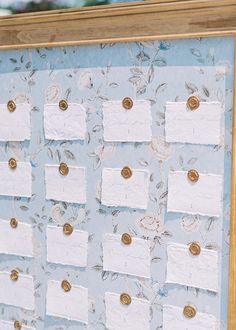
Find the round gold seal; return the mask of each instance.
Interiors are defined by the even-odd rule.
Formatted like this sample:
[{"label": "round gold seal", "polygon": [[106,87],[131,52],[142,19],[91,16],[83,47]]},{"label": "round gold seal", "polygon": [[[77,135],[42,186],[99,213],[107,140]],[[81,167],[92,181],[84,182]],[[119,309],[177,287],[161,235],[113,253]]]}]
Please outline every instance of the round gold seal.
[{"label": "round gold seal", "polygon": [[192,255],[196,256],[200,255],[201,251],[201,246],[196,242],[192,242],[189,246],[189,250]]},{"label": "round gold seal", "polygon": [[127,233],[123,233],[121,239],[122,242],[126,245],[130,245],[132,242],[132,237]]},{"label": "round gold seal", "polygon": [[67,110],[68,108],[68,104],[66,100],[61,100],[59,103],[59,108],[63,111]]},{"label": "round gold seal", "polygon": [[67,280],[63,280],[61,284],[61,288],[66,292],[69,292],[71,289],[71,285]]},{"label": "round gold seal", "polygon": [[187,175],[188,179],[192,182],[197,182],[199,179],[199,175],[198,171],[197,171],[193,169],[192,169],[188,171]]},{"label": "round gold seal", "polygon": [[195,317],[197,312],[195,307],[191,305],[186,305],[183,310],[183,313],[186,318],[191,318]]},{"label": "round gold seal", "polygon": [[123,107],[127,110],[130,110],[133,106],[133,102],[131,98],[129,97],[125,97],[122,102]]},{"label": "round gold seal", "polygon": [[65,163],[61,163],[59,167],[59,171],[61,175],[65,176],[68,175],[69,171],[69,168],[67,164]]},{"label": "round gold seal", "polygon": [[14,328],[17,330],[21,330],[22,329],[22,325],[20,321],[16,320],[14,323]]},{"label": "round gold seal", "polygon": [[120,302],[124,305],[130,305],[132,300],[129,294],[126,293],[122,293],[120,296]]},{"label": "round gold seal", "polygon": [[68,223],[65,223],[63,227],[63,233],[66,235],[71,235],[73,231],[73,226]]},{"label": "round gold seal", "polygon": [[123,178],[128,179],[132,176],[132,170],[127,166],[126,166],[121,170],[121,174]]},{"label": "round gold seal", "polygon": [[10,158],[8,162],[9,167],[12,169],[16,169],[17,167],[17,163],[16,159],[12,158]]},{"label": "round gold seal", "polygon": [[200,105],[200,99],[196,96],[190,96],[187,101],[187,106],[189,110],[193,110],[192,111],[197,109]]},{"label": "round gold seal", "polygon": [[10,276],[11,280],[13,281],[17,281],[19,277],[19,275],[18,271],[14,270],[12,270]]},{"label": "round gold seal", "polygon": [[11,218],[10,222],[10,226],[13,228],[17,228],[18,224],[18,220],[15,218]]},{"label": "round gold seal", "polygon": [[10,112],[14,112],[16,108],[16,105],[14,101],[12,100],[10,100],[7,104],[8,111]]}]

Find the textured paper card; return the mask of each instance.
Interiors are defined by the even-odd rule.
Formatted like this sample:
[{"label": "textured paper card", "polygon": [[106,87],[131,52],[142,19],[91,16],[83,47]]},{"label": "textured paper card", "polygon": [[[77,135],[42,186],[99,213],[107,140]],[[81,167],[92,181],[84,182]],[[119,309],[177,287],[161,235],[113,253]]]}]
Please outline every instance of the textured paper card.
[{"label": "textured paper card", "polygon": [[60,174],[59,170],[59,166],[55,165],[46,165],[45,168],[46,193],[46,199],[50,199],[74,203],[85,204],[86,202],[86,181],[85,168],[81,167],[69,166],[69,171],[68,175],[64,176]]},{"label": "textured paper card", "polygon": [[47,261],[67,265],[71,265],[81,267],[86,267],[87,263],[88,236],[88,232],[76,230],[74,229],[71,235],[64,235],[62,227],[48,226],[47,229]]},{"label": "textured paper card", "polygon": [[121,240],[121,235],[105,234],[103,240],[103,270],[110,271],[137,276],[148,278],[150,278],[150,265],[151,261],[150,254],[150,248],[147,241],[143,239],[137,238],[132,238],[132,243],[129,245],[125,245]]},{"label": "textured paper card", "polygon": [[7,104],[0,104],[1,115],[0,136],[0,141],[19,141],[30,140],[31,136],[31,129],[30,108],[30,104],[24,103],[16,104],[16,108],[14,112],[10,112],[7,107]]},{"label": "textured paper card", "polygon": [[166,283],[175,283],[188,286],[212,291],[217,292],[219,287],[218,270],[218,255],[217,251],[202,248],[199,256],[193,256],[189,251],[189,247],[186,245],[172,243],[167,246],[167,274]]},{"label": "textured paper card", "polygon": [[10,221],[7,221],[0,219],[0,253],[5,254],[17,255],[21,256],[32,257],[33,255],[33,236],[32,229],[31,225],[22,222],[18,222],[17,228],[12,228],[10,225]]},{"label": "textured paper card", "polygon": [[31,164],[27,162],[17,162],[17,168],[13,170],[9,167],[8,162],[0,162],[0,195],[5,196],[27,197],[31,197],[32,193],[32,187]]},{"label": "textured paper card", "polygon": [[130,305],[123,305],[120,301],[120,294],[105,292],[106,318],[106,325],[107,329],[112,330],[150,330],[150,305],[148,301],[132,297],[132,301]]},{"label": "textured paper card", "polygon": [[114,168],[104,168],[102,175],[102,204],[109,206],[120,206],[134,208],[142,209],[146,209],[148,204],[149,182],[149,171],[145,170],[136,169],[132,169],[133,175],[128,179],[124,179],[121,174],[122,169]]},{"label": "textured paper card", "polygon": [[61,287],[61,282],[52,280],[48,281],[47,294],[47,298],[46,307],[47,315],[55,316],[71,320],[79,321],[88,324],[88,289],[81,286],[73,285],[69,292],[65,292]]},{"label": "textured paper card", "polygon": [[10,277],[11,272],[2,271],[4,272],[0,272],[0,302],[4,304],[11,305],[29,310],[34,310],[35,306],[34,287],[33,277],[31,276],[20,273],[17,281],[12,281]]},{"label": "textured paper card", "polygon": [[179,212],[184,213],[204,215],[213,216],[219,217],[221,215],[222,205],[222,198],[223,178],[221,175],[207,174],[203,174],[199,173],[199,180],[194,183],[190,181],[187,177],[187,172],[178,171],[174,172],[170,172],[168,178],[168,195],[167,212]]},{"label": "textured paper card", "polygon": [[44,123],[45,135],[46,139],[55,140],[84,140],[86,132],[86,109],[80,104],[72,103],[68,103],[68,109],[64,111],[59,108],[59,104],[46,104],[44,107]]},{"label": "textured paper card", "polygon": [[[13,330],[15,329],[14,324],[14,322],[7,321],[3,320],[0,320],[0,329],[3,330]],[[21,330],[35,330],[37,329],[28,326],[22,325]]]},{"label": "textured paper card", "polygon": [[140,142],[151,141],[152,133],[152,121],[150,105],[150,101],[146,100],[134,100],[132,109],[126,110],[122,105],[122,101],[108,101],[103,103],[103,117],[104,139],[105,141],[128,142]]},{"label": "textured paper card", "polygon": [[220,130],[221,116],[221,104],[218,102],[201,102],[199,108],[193,111],[189,110],[186,105],[186,102],[166,102],[165,124],[166,140],[168,142],[179,142],[183,143],[204,144],[209,144],[216,145],[220,144],[221,128]]},{"label": "textured paper card", "polygon": [[183,309],[181,308],[169,305],[164,305],[163,308],[163,330],[217,330],[217,323],[216,319],[213,315],[205,313],[197,312],[196,316],[193,318],[186,318],[183,314]]}]

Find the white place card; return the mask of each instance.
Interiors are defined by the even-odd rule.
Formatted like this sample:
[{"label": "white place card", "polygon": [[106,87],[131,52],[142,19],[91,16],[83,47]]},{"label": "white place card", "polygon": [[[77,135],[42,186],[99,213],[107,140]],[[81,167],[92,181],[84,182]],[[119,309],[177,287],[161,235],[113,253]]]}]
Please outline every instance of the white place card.
[{"label": "white place card", "polygon": [[193,318],[186,318],[183,314],[183,308],[181,308],[174,306],[168,305],[164,305],[163,308],[163,330],[216,330],[218,329],[217,325],[217,321],[215,317],[213,315],[206,313],[197,312],[196,316]]},{"label": "white place card", "polygon": [[17,169],[11,169],[8,164],[8,162],[0,162],[0,195],[5,196],[27,197],[31,197],[32,193],[32,186],[31,165],[29,162],[17,162]]},{"label": "white place card", "polygon": [[187,107],[186,102],[166,102],[165,124],[166,140],[168,142],[176,142],[197,144],[216,145],[220,144],[221,132],[221,113],[222,111],[220,102],[200,102],[199,108],[193,111],[189,110]]},{"label": "white place card", "polygon": [[143,239],[137,238],[132,238],[132,242],[129,246],[121,242],[121,235],[109,234],[105,234],[103,240],[103,270],[116,272],[124,274],[128,274],[132,275],[146,278],[150,278],[150,266],[151,262],[150,251],[150,247],[147,241]]},{"label": "white place card", "polygon": [[174,172],[170,172],[168,178],[168,193],[167,212],[178,212],[191,214],[195,214],[219,217],[221,215],[222,205],[222,196],[223,178],[221,175],[209,174],[205,174],[199,173],[199,180],[196,182],[191,182],[187,177],[187,172],[181,171]]},{"label": "white place card", "polygon": [[73,230],[72,234],[66,236],[63,232],[63,227],[47,226],[47,262],[57,263],[65,265],[71,265],[81,267],[86,267],[87,265],[88,236],[88,232],[77,230]]},{"label": "white place card", "polygon": [[146,209],[148,204],[149,188],[149,171],[145,170],[137,169],[132,169],[132,176],[128,179],[123,178],[121,174],[122,169],[116,168],[104,168],[102,174],[102,204],[109,206],[119,206],[142,209]]},{"label": "white place card", "polygon": [[[2,320],[0,320],[0,329],[5,330],[13,330],[15,329],[14,324],[14,322]],[[36,329],[22,324],[21,330],[36,330]]]},{"label": "white place card", "polygon": [[32,226],[28,224],[19,221],[16,228],[12,228],[10,224],[10,220],[8,221],[0,219],[0,254],[7,254],[23,256],[28,257],[33,257],[33,235]]},{"label": "white place card", "polygon": [[17,281],[12,281],[10,277],[11,273],[3,270],[0,274],[0,303],[10,305],[30,310],[34,310],[35,306],[34,287],[33,277],[32,276],[20,273]]},{"label": "white place card", "polygon": [[71,289],[69,292],[65,292],[61,287],[61,282],[53,280],[48,281],[47,292],[46,311],[47,315],[59,317],[71,320],[79,321],[86,324],[88,323],[88,289],[81,286],[71,285]]},{"label": "white place card", "polygon": [[0,104],[1,117],[0,134],[0,141],[22,141],[31,139],[31,129],[30,108],[30,104],[24,103],[19,103],[21,104],[16,104],[16,108],[14,112],[10,112],[7,107],[7,104]]},{"label": "white place card", "polygon": [[104,136],[104,140],[110,142],[146,142],[151,141],[152,135],[152,125],[151,106],[150,101],[146,100],[133,100],[133,107],[127,111],[122,105],[122,101],[108,101],[103,103],[103,120]]},{"label": "white place card", "polygon": [[50,199],[59,201],[63,201],[73,203],[86,204],[86,168],[82,167],[69,166],[69,173],[65,176],[60,174],[59,170],[59,166],[55,165],[46,165],[45,168],[46,197],[46,199]]},{"label": "white place card", "polygon": [[64,111],[59,108],[59,104],[45,104],[44,109],[44,123],[45,135],[46,139],[55,140],[84,140],[86,133],[86,109],[81,104],[73,103],[68,103],[68,109]]},{"label": "white place card", "polygon": [[202,248],[200,255],[195,256],[191,254],[187,245],[185,245],[174,243],[170,243],[167,247],[167,268],[166,283],[176,283],[182,285],[188,286],[211,291],[217,292],[219,287],[218,268],[218,252],[216,251]]},{"label": "white place card", "polygon": [[132,301],[130,305],[123,305],[120,301],[120,294],[106,292],[105,295],[106,317],[106,328],[110,330],[150,330],[150,304],[148,301],[132,297]]}]

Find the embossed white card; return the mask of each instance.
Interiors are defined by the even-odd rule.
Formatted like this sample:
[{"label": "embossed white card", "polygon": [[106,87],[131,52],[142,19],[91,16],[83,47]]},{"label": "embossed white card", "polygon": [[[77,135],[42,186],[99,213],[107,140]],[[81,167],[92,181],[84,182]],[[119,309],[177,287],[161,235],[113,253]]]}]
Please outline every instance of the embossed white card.
[{"label": "embossed white card", "polygon": [[0,195],[5,196],[27,197],[31,197],[32,193],[32,186],[31,165],[29,162],[17,162],[17,169],[11,169],[8,164],[8,162],[0,162]]},{"label": "embossed white card", "polygon": [[12,112],[8,111],[7,104],[0,104],[1,115],[0,136],[0,141],[19,141],[30,140],[31,136],[31,127],[30,108],[30,104],[24,103],[19,103],[21,104],[16,103],[16,109]]},{"label": "embossed white card", "polygon": [[123,178],[121,174],[122,169],[116,168],[104,168],[102,174],[102,196],[101,200],[103,205],[112,206],[120,206],[134,208],[142,209],[146,209],[148,204],[149,182],[149,171],[145,170],[137,169],[132,169],[132,176],[128,179]]},{"label": "embossed white card", "polygon": [[122,105],[122,101],[108,101],[103,103],[103,120],[104,136],[104,140],[110,142],[140,142],[151,141],[152,133],[152,125],[151,106],[149,100],[133,100],[133,108],[126,110]]},{"label": "embossed white card", "polygon": [[167,212],[177,212],[202,215],[213,216],[219,217],[221,215],[222,205],[222,200],[223,178],[221,175],[209,174],[205,174],[199,173],[199,178],[197,182],[191,182],[187,176],[187,172],[183,171],[178,171],[174,172],[170,172],[168,178],[168,193]]},{"label": "embossed white card", "polygon": [[147,241],[143,239],[137,238],[132,238],[132,243],[128,245],[124,244],[121,240],[121,235],[109,234],[105,234],[103,238],[103,270],[107,271],[111,271],[119,273],[128,274],[141,277],[150,278],[150,265],[151,261],[150,254],[150,247]]},{"label": "embossed white card", "polygon": [[60,174],[59,170],[59,166],[55,165],[46,165],[45,168],[46,197],[46,199],[50,199],[59,201],[63,201],[73,203],[86,204],[86,171],[84,167],[69,166],[69,174],[65,175]]},{"label": "embossed white card", "polygon": [[5,254],[17,255],[21,256],[32,257],[33,255],[33,237],[32,226],[28,224],[19,221],[16,228],[12,228],[9,221],[4,220],[0,219],[0,253]]},{"label": "embossed white card", "polygon": [[202,248],[200,255],[195,256],[191,254],[187,245],[184,245],[175,243],[171,243],[167,245],[167,264],[166,283],[175,283],[183,285],[207,290],[217,292],[219,288],[218,267],[218,252],[216,251]]},{"label": "embossed white card", "polygon": [[146,300],[139,299],[132,296],[132,301],[130,305],[123,305],[120,301],[120,294],[106,292],[105,295],[106,320],[106,328],[110,330],[150,330],[150,303]]},{"label": "embossed white card", "polygon": [[197,312],[196,316],[192,318],[186,318],[183,314],[183,310],[182,308],[170,305],[164,305],[163,308],[163,330],[214,330],[218,329],[217,326],[217,322],[216,318],[212,315],[207,313],[202,313],[198,311]]},{"label": "embossed white card", "polygon": [[47,315],[49,315],[82,322],[88,324],[88,289],[81,286],[71,285],[71,289],[69,292],[65,292],[61,287],[61,282],[53,280],[49,280],[47,286],[46,311]]},{"label": "embossed white card", "polygon": [[74,229],[70,235],[63,234],[63,227],[47,226],[47,262],[57,263],[65,265],[71,265],[81,267],[86,267],[87,263],[88,236],[88,232],[84,231],[76,230]]},{"label": "embossed white card", "polygon": [[29,310],[34,310],[35,306],[34,287],[33,277],[32,276],[20,273],[17,281],[12,281],[10,277],[11,273],[3,270],[0,274],[0,302],[4,304],[11,305]]},{"label": "embossed white card", "polygon": [[68,103],[68,108],[64,111],[59,108],[59,104],[45,104],[44,109],[44,125],[45,135],[46,139],[55,140],[84,140],[86,132],[86,109],[81,104],[73,103]]},{"label": "embossed white card", "polygon": [[190,111],[187,107],[186,102],[166,102],[165,124],[166,142],[176,142],[198,144],[205,144],[216,145],[220,144],[221,130],[221,113],[222,111],[220,102],[200,102],[200,105],[198,109]]},{"label": "embossed white card", "polygon": [[[5,330],[13,330],[15,329],[14,324],[14,322],[2,320],[0,320],[0,329]],[[36,329],[22,324],[21,326],[21,330],[36,330]]]}]

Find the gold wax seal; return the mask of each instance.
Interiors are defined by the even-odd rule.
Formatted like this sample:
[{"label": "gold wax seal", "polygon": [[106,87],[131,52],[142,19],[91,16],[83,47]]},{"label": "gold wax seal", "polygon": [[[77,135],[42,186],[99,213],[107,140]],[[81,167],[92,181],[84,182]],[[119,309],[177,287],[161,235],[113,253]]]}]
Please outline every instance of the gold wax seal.
[{"label": "gold wax seal", "polygon": [[71,235],[73,231],[73,225],[72,227],[69,223],[65,223],[63,227],[63,233],[66,235]]},{"label": "gold wax seal", "polygon": [[192,242],[189,246],[189,250],[192,255],[196,256],[200,255],[201,251],[201,246],[196,242]]},{"label": "gold wax seal", "polygon": [[16,218],[11,218],[10,222],[10,226],[13,228],[17,228],[18,224],[18,222]]},{"label": "gold wax seal", "polygon": [[22,325],[20,321],[16,320],[14,323],[14,328],[17,330],[21,330],[22,329]]},{"label": "gold wax seal", "polygon": [[129,294],[126,293],[122,293],[120,296],[120,302],[124,305],[130,305],[132,300]]},{"label": "gold wax seal", "polygon": [[125,97],[122,102],[123,107],[127,110],[131,109],[133,106],[133,102],[131,98],[127,97]]},{"label": "gold wax seal", "polygon": [[188,171],[187,175],[188,179],[192,182],[197,182],[199,179],[199,174],[196,170],[192,169]]},{"label": "gold wax seal", "polygon": [[131,177],[132,175],[132,170],[127,166],[126,166],[121,170],[121,174],[123,178],[127,179]]},{"label": "gold wax seal", "polygon": [[59,108],[63,111],[67,110],[68,108],[68,104],[66,100],[61,100],[59,103]]},{"label": "gold wax seal", "polygon": [[14,101],[12,100],[11,100],[7,103],[7,107],[9,111],[10,112],[14,112],[16,108],[16,105]]},{"label": "gold wax seal", "polygon": [[17,163],[16,159],[12,158],[10,158],[8,162],[9,167],[12,169],[16,169],[17,167]]},{"label": "gold wax seal", "polygon": [[59,167],[59,170],[60,174],[65,176],[68,175],[69,171],[69,168],[67,164],[65,163],[61,163]]},{"label": "gold wax seal", "polygon": [[17,281],[19,277],[19,275],[18,271],[14,270],[12,270],[10,276],[11,280],[13,281]]},{"label": "gold wax seal", "polygon": [[127,233],[123,233],[125,234],[122,234],[121,241],[126,245],[130,245],[132,241],[132,240],[131,236]]},{"label": "gold wax seal", "polygon": [[195,317],[197,312],[195,307],[191,305],[186,305],[183,310],[183,313],[186,318],[191,318]]},{"label": "gold wax seal", "polygon": [[61,288],[66,292],[69,292],[71,289],[71,285],[67,280],[63,280],[61,284]]},{"label": "gold wax seal", "polygon": [[187,101],[187,106],[189,110],[196,110],[200,105],[200,99],[196,96],[190,96]]}]

